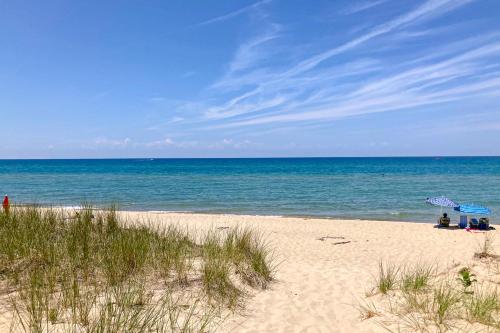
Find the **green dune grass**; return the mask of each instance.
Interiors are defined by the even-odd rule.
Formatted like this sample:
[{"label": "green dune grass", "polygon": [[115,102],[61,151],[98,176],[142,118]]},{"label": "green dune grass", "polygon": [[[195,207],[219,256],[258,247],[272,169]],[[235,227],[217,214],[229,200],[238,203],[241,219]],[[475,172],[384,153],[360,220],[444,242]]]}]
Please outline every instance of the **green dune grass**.
[{"label": "green dune grass", "polygon": [[213,330],[224,318],[226,314],[243,306],[247,289],[251,287],[265,289],[273,278],[274,268],[270,251],[260,235],[249,229],[230,229],[226,231],[211,231],[204,235],[195,234],[174,226],[156,229],[135,223],[123,223],[115,210],[95,211],[88,207],[70,215],[67,211],[34,207],[12,208],[9,214],[0,213],[0,298],[7,302],[13,315],[12,331],[37,332],[201,332]]}]

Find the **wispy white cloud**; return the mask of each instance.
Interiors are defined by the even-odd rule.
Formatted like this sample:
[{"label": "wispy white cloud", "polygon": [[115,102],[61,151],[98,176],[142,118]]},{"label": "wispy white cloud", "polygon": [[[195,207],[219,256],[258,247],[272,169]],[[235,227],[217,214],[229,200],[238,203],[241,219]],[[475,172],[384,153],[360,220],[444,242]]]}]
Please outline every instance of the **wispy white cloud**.
[{"label": "wispy white cloud", "polygon": [[272,0],[261,0],[250,5],[233,11],[229,13],[212,18],[199,23],[194,26],[204,26],[232,19],[236,17],[246,13],[259,7],[260,6],[270,2]]},{"label": "wispy white cloud", "polygon": [[[268,86],[287,79],[298,76],[313,69],[323,62],[335,56],[349,51],[358,47],[374,38],[388,33],[399,27],[403,27],[411,23],[415,23],[440,14],[444,14],[457,7],[473,0],[429,0],[415,9],[394,19],[373,28],[366,33],[349,41],[298,62],[299,63],[290,66],[284,71],[280,72],[272,71],[261,68],[254,71],[246,72],[234,77],[232,70],[214,84],[215,88],[231,87],[231,89],[245,85],[249,86],[257,84],[261,86],[263,83]],[[262,54],[266,52],[256,48],[264,46],[260,43],[250,42],[242,45],[252,45],[253,56],[249,56],[244,53],[238,51],[232,63],[249,63],[248,58],[251,58],[255,67],[255,60],[260,58],[254,54]],[[269,41],[276,38],[276,28],[272,33],[267,33],[262,36],[255,37],[256,41]]]},{"label": "wispy white cloud", "polygon": [[94,144],[100,146],[119,147],[124,147],[130,145],[132,141],[130,138],[118,139],[110,139],[103,137],[105,138],[98,138],[94,140]]},{"label": "wispy white cloud", "polygon": [[[225,73],[205,90],[202,102],[191,103],[191,119],[200,130],[222,129],[237,133],[255,134],[254,129],[265,132],[278,131],[282,128],[301,128],[305,126],[321,126],[336,119],[436,105],[448,105],[478,97],[491,98],[499,95],[500,87],[500,60],[500,36],[492,32],[465,38],[461,36],[454,39],[449,33],[455,23],[427,26],[422,29],[421,24],[437,18],[474,1],[470,0],[427,0],[414,8],[382,23],[358,32],[358,36],[342,42],[342,36],[337,36],[338,43],[313,54],[307,47],[292,55],[286,37],[290,33],[286,26],[263,22],[258,32],[240,45],[227,65]],[[417,37],[421,45],[410,52],[401,52],[400,42],[412,43]],[[438,38],[440,34],[448,34],[444,42],[437,45],[426,38]],[[378,50],[378,45],[390,44],[391,50]],[[322,49],[317,45],[311,49]],[[383,1],[378,2],[374,5],[381,5]]]},{"label": "wispy white cloud", "polygon": [[272,24],[268,30],[264,33],[253,38],[247,41],[240,45],[233,60],[231,62],[229,66],[229,73],[232,73],[251,68],[256,65],[259,61],[263,60],[264,56],[269,56],[269,54],[263,52],[261,46],[266,43],[278,38],[281,27],[277,24]]},{"label": "wispy white cloud", "polygon": [[172,117],[169,121],[169,123],[176,123],[181,122],[185,120],[185,118],[177,116]]},{"label": "wispy white cloud", "polygon": [[324,61],[336,55],[343,53],[369,41],[374,38],[388,33],[398,28],[413,24],[419,23],[438,15],[442,15],[458,7],[466,4],[475,0],[428,0],[417,8],[411,11],[385,23],[379,25],[372,29],[368,32],[341,45],[330,49],[300,62],[299,64],[291,68],[286,74],[291,75],[299,74],[315,67]]},{"label": "wispy white cloud", "polygon": [[172,146],[176,143],[170,138],[165,138],[165,139],[148,142],[144,143],[143,145],[146,147],[153,147],[155,148]]},{"label": "wispy white cloud", "polygon": [[[334,95],[330,98],[323,98],[315,104],[304,105],[291,111],[297,112],[278,112],[274,114],[240,120],[224,124],[220,126],[229,127],[285,122],[329,120],[358,115],[408,109],[420,106],[463,100],[477,96],[495,95],[500,89],[500,76],[484,80],[478,80],[473,76],[482,69],[477,65],[474,71],[467,60],[473,61],[479,59],[478,55],[486,56],[486,51],[490,51],[489,56],[500,55],[499,43],[493,46],[483,48],[441,63],[414,68],[397,75],[379,80],[375,79],[348,94]],[[435,87],[445,82],[449,83],[453,80],[452,84],[437,88]]]},{"label": "wispy white cloud", "polygon": [[166,99],[164,97],[158,96],[154,96],[156,97],[152,97],[148,100],[153,103],[164,102]]},{"label": "wispy white cloud", "polygon": [[230,138],[224,138],[224,139],[217,141],[209,143],[206,146],[207,149],[219,150],[232,149],[237,149],[244,148],[252,144],[253,143],[249,140],[237,140]]},{"label": "wispy white cloud", "polygon": [[341,13],[346,15],[353,14],[364,11],[383,4],[389,1],[387,0],[374,0],[370,1],[366,1],[360,2],[353,4],[348,7],[341,10]]},{"label": "wispy white cloud", "polygon": [[186,149],[195,148],[215,150],[233,149],[237,149],[247,147],[253,143],[247,139],[243,140],[239,140],[231,138],[224,138],[219,140],[215,140],[200,142],[196,140],[175,140],[171,138],[164,138],[164,139],[153,141],[141,143],[136,143],[133,147],[138,148],[144,147],[150,149],[156,150],[169,149]]},{"label": "wispy white cloud", "polygon": [[[149,149],[158,150],[172,148],[190,148],[199,146],[199,142],[195,140],[175,140],[169,136],[158,140],[148,141],[135,141],[129,138],[119,139],[110,139],[102,137],[83,144],[81,148],[93,150],[99,149],[120,150],[129,149],[127,150],[142,149],[144,148]],[[207,143],[204,147],[208,147],[211,144]]]}]

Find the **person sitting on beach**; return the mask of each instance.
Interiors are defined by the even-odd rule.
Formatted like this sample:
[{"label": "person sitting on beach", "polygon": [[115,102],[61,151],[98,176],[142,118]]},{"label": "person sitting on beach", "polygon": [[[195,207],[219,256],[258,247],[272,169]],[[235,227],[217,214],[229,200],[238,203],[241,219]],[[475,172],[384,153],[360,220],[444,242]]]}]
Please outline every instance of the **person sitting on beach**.
[{"label": "person sitting on beach", "polygon": [[448,227],[450,223],[450,219],[447,214],[448,213],[443,213],[443,215],[444,216],[440,217],[439,221],[439,225],[441,226]]}]

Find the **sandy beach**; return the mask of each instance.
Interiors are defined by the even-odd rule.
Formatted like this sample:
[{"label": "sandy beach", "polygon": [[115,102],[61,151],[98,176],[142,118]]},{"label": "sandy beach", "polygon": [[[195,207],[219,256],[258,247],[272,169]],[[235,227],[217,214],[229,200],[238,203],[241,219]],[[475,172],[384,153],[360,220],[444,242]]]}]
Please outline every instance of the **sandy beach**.
[{"label": "sandy beach", "polygon": [[[222,231],[227,227],[246,226],[262,232],[275,252],[275,260],[279,264],[275,281],[268,290],[260,291],[249,298],[245,312],[230,317],[221,328],[223,332],[385,332],[379,323],[380,318],[361,319],[357,306],[372,289],[380,260],[403,265],[419,263],[433,264],[440,270],[461,266],[477,267],[473,255],[484,241],[484,234],[479,232],[468,232],[464,230],[452,230],[436,229],[433,224],[354,220],[338,220],[261,216],[214,215],[154,212],[127,212],[128,217],[157,225],[176,224],[200,231],[215,228]],[[488,233],[494,236],[497,232],[493,230]],[[494,243],[496,253],[500,248]]]}]

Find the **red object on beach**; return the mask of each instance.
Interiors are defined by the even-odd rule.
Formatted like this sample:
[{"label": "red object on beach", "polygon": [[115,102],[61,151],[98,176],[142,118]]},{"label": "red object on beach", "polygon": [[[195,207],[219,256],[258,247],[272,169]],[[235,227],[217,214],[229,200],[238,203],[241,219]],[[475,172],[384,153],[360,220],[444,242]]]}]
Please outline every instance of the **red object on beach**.
[{"label": "red object on beach", "polygon": [[8,211],[9,207],[10,209],[9,199],[7,195],[5,195],[3,202],[3,209],[6,211]]}]

